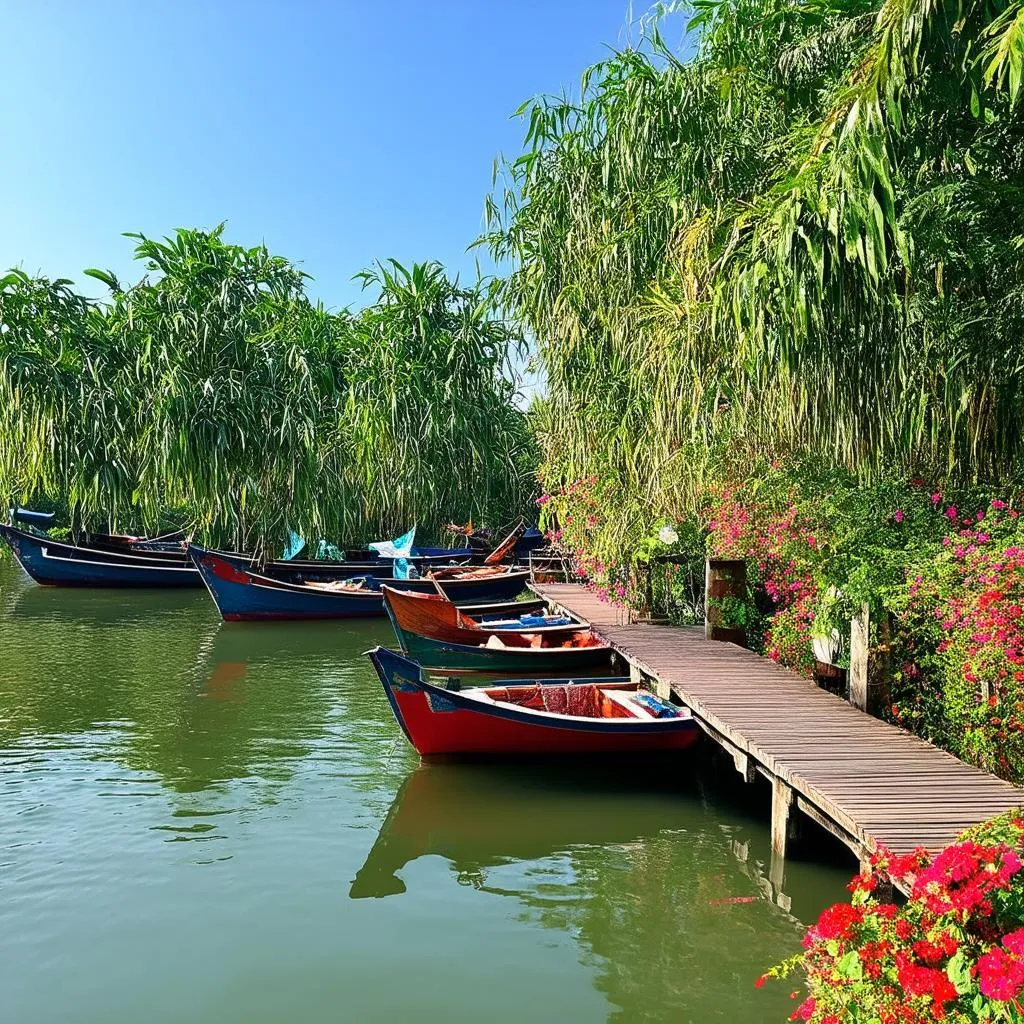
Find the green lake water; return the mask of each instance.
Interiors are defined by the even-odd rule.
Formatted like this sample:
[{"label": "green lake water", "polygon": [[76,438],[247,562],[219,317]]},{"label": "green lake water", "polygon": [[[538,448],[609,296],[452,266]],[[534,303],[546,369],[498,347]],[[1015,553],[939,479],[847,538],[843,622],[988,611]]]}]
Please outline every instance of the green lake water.
[{"label": "green lake water", "polygon": [[787,986],[753,987],[759,972],[799,948],[803,922],[843,895],[852,867],[831,849],[790,863],[787,870],[788,914],[761,894],[768,845],[766,793],[736,794],[735,774],[704,752],[653,766],[448,764],[424,766],[406,745],[363,651],[392,638],[386,619],[318,624],[222,624],[205,592],[61,591],[34,587],[11,562],[0,561],[0,1021],[9,1024],[66,1021],[111,1024],[369,1021],[504,1022],[690,1021],[781,1022],[792,1007]]}]

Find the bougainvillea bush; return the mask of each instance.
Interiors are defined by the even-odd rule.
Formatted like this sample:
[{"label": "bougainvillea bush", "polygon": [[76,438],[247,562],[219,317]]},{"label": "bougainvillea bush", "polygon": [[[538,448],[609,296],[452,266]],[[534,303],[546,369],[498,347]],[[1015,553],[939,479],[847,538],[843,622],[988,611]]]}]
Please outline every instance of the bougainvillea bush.
[{"label": "bougainvillea bush", "polygon": [[[742,474],[724,472],[706,484],[685,518],[671,518],[641,503],[626,509],[620,489],[596,476],[548,486],[539,503],[551,537],[573,552],[578,566],[606,600],[640,609],[654,600],[684,622],[700,619],[704,555],[746,560],[751,613],[744,618],[750,647],[807,676],[814,670],[813,637],[848,638],[850,618],[865,604],[871,611],[873,647],[880,653],[889,696],[878,712],[971,762],[1015,781],[1024,782],[1024,532],[1011,494],[977,490],[946,492],[921,479],[879,480],[867,487],[847,475],[804,464],[752,461]],[[663,567],[661,556],[670,556],[676,563]]]},{"label": "bougainvillea bush", "polygon": [[[852,900],[826,909],[804,938],[804,951],[759,979],[758,983],[803,972],[805,990],[794,995],[801,1000],[789,1019],[814,1024],[894,1024],[1024,1022],[1024,818],[1018,810],[963,833],[956,842],[932,859],[921,850],[903,857],[880,852],[867,873],[857,876],[851,884]],[[910,894],[903,906],[891,901],[888,895],[895,880]]]}]

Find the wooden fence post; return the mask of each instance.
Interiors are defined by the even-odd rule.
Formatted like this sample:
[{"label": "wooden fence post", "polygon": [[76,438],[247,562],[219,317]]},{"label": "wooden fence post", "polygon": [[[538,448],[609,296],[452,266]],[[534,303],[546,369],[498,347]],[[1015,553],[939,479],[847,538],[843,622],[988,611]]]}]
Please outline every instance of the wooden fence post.
[{"label": "wooden fence post", "polygon": [[869,708],[869,635],[870,627],[869,606],[864,603],[851,622],[850,666],[849,675],[849,701],[860,710],[867,712]]},{"label": "wooden fence post", "polygon": [[709,640],[713,639],[713,629],[711,609],[712,589],[712,559],[706,559],[705,586],[705,639]]}]

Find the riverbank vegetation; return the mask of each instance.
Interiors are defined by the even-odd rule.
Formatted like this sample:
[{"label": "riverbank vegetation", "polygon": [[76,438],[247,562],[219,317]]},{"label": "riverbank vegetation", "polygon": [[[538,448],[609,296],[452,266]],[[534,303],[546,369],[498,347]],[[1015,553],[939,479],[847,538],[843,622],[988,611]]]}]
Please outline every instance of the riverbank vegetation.
[{"label": "riverbank vegetation", "polygon": [[496,313],[489,284],[459,285],[436,264],[381,263],[360,275],[375,300],[360,312],[330,312],[307,298],[300,269],[264,248],[231,245],[216,231],[181,230],[163,241],[133,235],[146,276],[128,287],[103,271],[89,271],[110,289],[109,302],[90,302],[66,281],[52,281],[13,271],[0,280],[0,496],[15,502],[48,496],[65,505],[74,525],[108,525],[114,529],[157,529],[171,517],[206,536],[244,549],[282,543],[289,530],[350,544],[419,524],[422,533],[436,534],[447,519],[505,522],[527,509],[533,493],[534,452],[523,414],[516,405],[510,362],[521,350],[522,340]]},{"label": "riverbank vegetation", "polygon": [[[1024,780],[1021,585],[1018,573],[1024,365],[1024,15],[1019,4],[783,3],[772,0],[701,1],[689,8],[692,51],[676,53],[663,42],[676,13],[650,27],[645,43],[586,70],[576,97],[541,98],[524,105],[525,150],[504,165],[488,207],[492,251],[513,263],[503,298],[535,336],[548,377],[548,394],[533,413],[542,453],[540,500],[547,524],[612,600],[643,607],[653,595],[680,619],[699,616],[704,553],[746,559],[754,591],[744,624],[755,647],[802,672],[811,671],[813,635],[849,634],[849,616],[865,602],[892,633],[872,640],[888,650],[891,694],[884,713],[965,757],[1016,780]],[[659,554],[679,563],[648,572]]]}]

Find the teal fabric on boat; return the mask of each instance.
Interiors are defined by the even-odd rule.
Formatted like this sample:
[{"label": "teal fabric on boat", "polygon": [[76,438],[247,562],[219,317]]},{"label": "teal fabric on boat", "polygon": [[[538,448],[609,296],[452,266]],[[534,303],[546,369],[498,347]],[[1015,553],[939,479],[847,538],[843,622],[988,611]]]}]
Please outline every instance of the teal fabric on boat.
[{"label": "teal fabric on boat", "polygon": [[304,539],[293,531],[290,530],[288,543],[282,555],[282,560],[292,560],[302,551],[306,543]]},{"label": "teal fabric on boat", "polygon": [[367,547],[378,552],[381,557],[394,559],[401,558],[408,558],[411,554],[416,532],[415,525],[410,531],[391,541],[383,541],[370,543]]},{"label": "teal fabric on boat", "polygon": [[393,575],[395,579],[409,580],[419,578],[420,574],[415,564],[404,558],[396,558],[393,563]]}]

